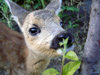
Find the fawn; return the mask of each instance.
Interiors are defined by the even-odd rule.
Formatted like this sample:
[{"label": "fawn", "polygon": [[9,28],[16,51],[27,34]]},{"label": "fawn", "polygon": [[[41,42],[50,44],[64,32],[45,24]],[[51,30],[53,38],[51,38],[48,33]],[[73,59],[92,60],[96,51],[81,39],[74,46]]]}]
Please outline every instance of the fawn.
[{"label": "fawn", "polygon": [[[64,30],[60,25],[60,21],[61,21],[59,17],[57,16],[60,11],[60,7],[61,7],[62,0],[51,0],[51,1],[47,6],[47,7],[43,9],[37,10],[31,12],[24,9],[20,7],[20,6],[13,2],[9,0],[5,0],[5,1],[9,7],[10,11],[11,12],[14,19],[18,24],[23,34],[23,35],[20,34],[16,32],[11,30],[0,23],[0,67],[5,67],[10,70],[10,75],[40,75],[48,65],[50,61],[51,58],[62,55],[62,51],[60,49],[59,43],[63,41],[63,39],[65,39],[69,37],[68,44],[70,46],[72,45],[73,41],[73,36],[69,33]],[[24,35],[24,39],[23,37]],[[24,41],[25,39],[25,43]]]}]

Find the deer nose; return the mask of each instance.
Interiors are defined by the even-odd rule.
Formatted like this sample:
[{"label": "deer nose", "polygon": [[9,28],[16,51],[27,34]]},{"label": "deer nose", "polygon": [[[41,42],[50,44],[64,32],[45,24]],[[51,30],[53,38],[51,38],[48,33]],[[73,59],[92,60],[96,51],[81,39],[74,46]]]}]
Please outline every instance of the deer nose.
[{"label": "deer nose", "polygon": [[61,33],[54,37],[54,39],[52,41],[50,48],[55,49],[63,48],[63,46],[60,46],[59,43],[62,42],[63,42],[63,40],[68,38],[68,40],[67,47],[71,47],[73,45],[74,39],[73,35],[70,33],[65,32],[61,32]]}]

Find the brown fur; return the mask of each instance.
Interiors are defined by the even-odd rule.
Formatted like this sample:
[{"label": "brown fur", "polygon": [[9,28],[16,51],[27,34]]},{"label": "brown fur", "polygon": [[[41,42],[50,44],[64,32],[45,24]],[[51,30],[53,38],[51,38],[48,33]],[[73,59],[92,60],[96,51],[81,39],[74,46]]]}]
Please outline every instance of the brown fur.
[{"label": "brown fur", "polygon": [[[41,33],[41,38],[37,39],[36,39],[37,37],[32,38],[31,36],[26,36],[29,35],[28,33],[24,34],[27,38],[28,42],[30,42],[31,45],[29,45],[33,47],[31,48],[35,48],[38,52],[35,53],[31,50],[29,50],[30,48],[29,49],[27,48],[23,38],[22,34],[20,34],[12,30],[7,27],[6,26],[5,24],[1,23],[0,24],[0,65],[1,69],[2,67],[6,69],[10,70],[10,74],[13,75],[40,75],[40,74],[47,66],[48,65],[51,58],[52,57],[58,56],[60,54],[57,54],[56,50],[50,49],[49,50],[50,43],[48,42],[52,40],[53,39],[49,40],[55,36],[51,37],[50,38],[51,35],[46,31],[45,30],[45,26],[44,27],[44,31],[46,32],[43,33],[45,34]],[[33,17],[30,17],[31,16],[30,14],[29,18],[28,18],[31,22],[29,24],[31,25],[29,26],[30,28],[32,23],[33,25],[33,21],[32,22],[31,20],[32,20],[34,19],[34,21],[37,24],[42,26],[39,27],[42,27],[43,23],[42,19],[37,19]],[[55,20],[59,22],[59,18],[56,16],[55,15]],[[44,40],[42,37],[44,36]],[[30,18],[32,18],[32,19],[30,20]],[[27,24],[27,23],[28,22],[24,23]],[[27,26],[26,28],[28,28]],[[49,39],[48,37],[49,37],[50,37]],[[33,41],[34,39],[34,43]],[[46,39],[47,37],[47,40]]]},{"label": "brown fur", "polygon": [[[22,35],[12,30],[5,26],[5,24],[1,23],[0,24],[0,67],[3,68],[10,70],[10,73],[8,74],[15,75],[27,75],[27,72],[32,75],[38,75],[45,69],[49,62],[49,58],[41,58],[41,56],[37,55],[35,55],[29,51],[25,44],[24,39]],[[26,68],[27,66],[27,70]],[[34,57],[35,56],[37,57]]]},{"label": "brown fur", "polygon": [[[44,20],[42,17],[41,19],[39,15],[39,17],[36,15],[34,15],[34,12],[31,12],[26,18],[23,25],[22,30],[23,33],[25,38],[26,42],[27,45],[30,50],[29,49],[30,54],[29,52],[30,55],[28,56],[30,56],[28,60],[27,61],[27,65],[28,65],[27,67],[30,73],[34,71],[32,70],[37,70],[36,73],[36,75],[38,75],[38,73],[40,74],[47,66],[49,62],[52,57],[59,56],[59,55],[56,50],[50,48],[51,43],[53,38],[59,33],[63,31],[64,31],[60,26],[55,24],[55,25],[52,26],[52,22],[56,21],[54,22],[59,23],[59,18],[56,16],[55,16],[51,18],[51,16],[47,18],[49,19]],[[34,37],[30,35],[28,31],[29,29],[29,28],[33,27],[33,23],[34,24],[38,25],[42,31],[41,33],[36,36],[34,36]],[[36,64],[36,67],[35,64],[36,62],[40,61],[41,59],[42,61]],[[30,58],[31,56],[31,60]],[[35,75],[34,73],[33,75]]]},{"label": "brown fur", "polygon": [[22,69],[23,68],[23,71],[25,66],[23,67],[21,67],[20,65],[25,63],[26,59],[25,59],[27,56],[27,54],[26,54],[28,50],[24,41],[24,39],[22,35],[12,30],[5,26],[5,24],[1,23],[0,24],[0,67],[4,67],[8,69],[13,69],[14,71],[14,68]]}]

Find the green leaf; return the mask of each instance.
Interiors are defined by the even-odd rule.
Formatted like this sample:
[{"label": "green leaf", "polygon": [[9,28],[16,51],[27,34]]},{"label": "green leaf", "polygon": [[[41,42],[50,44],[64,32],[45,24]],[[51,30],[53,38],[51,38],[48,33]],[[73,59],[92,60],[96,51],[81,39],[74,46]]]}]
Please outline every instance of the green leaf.
[{"label": "green leaf", "polygon": [[69,11],[75,12],[79,12],[79,8],[78,8],[74,6],[62,6],[62,11],[66,10]]},{"label": "green leaf", "polygon": [[80,61],[76,61],[74,62],[70,62],[66,64],[63,68],[63,75],[72,75],[79,69],[81,62]]},{"label": "green leaf", "polygon": [[68,7],[67,10],[69,11],[73,11],[74,13],[74,11],[78,12],[80,10],[78,8],[72,7]]},{"label": "green leaf", "polygon": [[68,42],[69,37],[65,39],[63,37],[63,42],[60,42],[59,45],[61,46],[65,45],[66,46]]},{"label": "green leaf", "polygon": [[64,40],[64,41],[65,46],[68,42],[69,37]]},{"label": "green leaf", "polygon": [[78,61],[79,59],[75,52],[73,51],[69,51],[65,56],[65,58],[72,60]]},{"label": "green leaf", "polygon": [[41,5],[42,3],[43,8],[45,8],[45,0],[41,0]]},{"label": "green leaf", "polygon": [[73,24],[73,26],[74,28],[79,26],[79,24]]},{"label": "green leaf", "polygon": [[46,70],[41,74],[44,75],[55,75],[60,74],[56,69],[52,68]]},{"label": "green leaf", "polygon": [[60,41],[59,45],[62,46],[65,44],[61,42]]},{"label": "green leaf", "polygon": [[69,25],[72,25],[72,23],[73,22],[69,21]]},{"label": "green leaf", "polygon": [[4,4],[2,8],[3,13],[6,14],[8,13],[8,6],[7,6]]},{"label": "green leaf", "polygon": [[40,4],[35,4],[33,8],[36,9],[40,7],[42,5]]},{"label": "green leaf", "polygon": [[68,11],[79,12],[79,8],[78,8],[74,6],[66,6],[62,9],[66,9]]}]

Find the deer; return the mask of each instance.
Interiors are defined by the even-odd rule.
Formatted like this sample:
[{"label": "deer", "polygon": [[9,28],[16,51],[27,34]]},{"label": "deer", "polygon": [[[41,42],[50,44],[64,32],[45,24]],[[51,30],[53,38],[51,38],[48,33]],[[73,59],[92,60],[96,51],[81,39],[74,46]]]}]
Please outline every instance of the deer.
[{"label": "deer", "polygon": [[14,20],[18,25],[21,30],[22,34],[18,33],[19,32],[14,31],[7,27],[2,23],[0,23],[0,67],[6,68],[6,69],[10,70],[9,73],[9,75],[40,75],[46,68],[49,64],[51,59],[55,57],[61,56],[62,54],[62,50],[60,49],[64,47],[62,46],[60,46],[59,43],[64,41],[62,40],[68,38],[68,46],[69,48],[72,46],[74,38],[71,33],[69,33],[62,28],[60,24],[61,23],[61,19],[59,18],[58,13],[60,12],[61,8],[62,0],[51,0],[51,2],[43,9],[36,10],[32,11],[28,11],[21,7],[17,4],[14,2],[9,0],[5,0],[5,1],[9,8],[11,13]]}]

